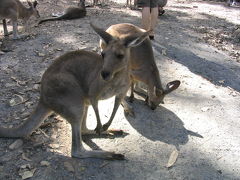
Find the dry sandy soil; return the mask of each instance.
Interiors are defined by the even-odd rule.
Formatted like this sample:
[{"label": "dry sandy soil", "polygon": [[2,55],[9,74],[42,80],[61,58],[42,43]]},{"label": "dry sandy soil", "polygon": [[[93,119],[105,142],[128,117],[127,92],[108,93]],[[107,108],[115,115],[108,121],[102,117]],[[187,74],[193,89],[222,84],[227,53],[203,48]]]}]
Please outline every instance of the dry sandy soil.
[{"label": "dry sandy soil", "polygon": [[[181,86],[174,92],[166,97],[165,104],[161,105],[154,111],[145,106],[143,100],[140,96],[132,105],[135,111],[136,117],[132,118],[124,115],[122,107],[119,109],[111,128],[123,129],[126,133],[121,137],[105,136],[99,136],[85,137],[86,147],[115,151],[125,154],[127,160],[121,161],[110,161],[94,159],[74,159],[70,158],[71,136],[71,130],[69,124],[59,116],[51,116],[29,138],[23,139],[23,145],[11,145],[17,140],[5,138],[0,140],[0,179],[20,179],[28,177],[35,180],[46,179],[52,180],[89,179],[145,179],[149,180],[162,179],[240,179],[240,132],[240,56],[240,8],[228,7],[222,2],[194,1],[177,1],[171,0],[165,8],[166,12],[159,20],[153,45],[155,56],[163,84],[175,79],[181,80]],[[125,8],[123,0],[117,2],[106,2],[106,6],[92,8],[88,8],[87,17],[76,20],[45,23],[38,27],[33,26],[36,21],[33,19],[29,37],[23,40],[12,41],[11,39],[4,39],[0,28],[0,41],[2,52],[0,52],[0,82],[1,86],[0,95],[0,125],[10,127],[15,126],[25,121],[34,108],[39,97],[39,82],[43,73],[56,57],[68,51],[79,49],[86,49],[92,51],[98,51],[98,37],[90,27],[88,23],[93,22],[104,29],[113,24],[126,22],[140,25],[141,11],[135,11]],[[63,0],[53,1],[39,0],[39,10],[42,17],[48,16],[52,13],[61,12],[69,5],[75,5],[76,2]],[[111,112],[113,99],[100,102],[100,110],[102,121],[107,121]],[[171,168],[166,167],[172,152],[179,155]],[[89,127],[94,128],[95,124],[95,116],[92,110],[88,114]]]}]

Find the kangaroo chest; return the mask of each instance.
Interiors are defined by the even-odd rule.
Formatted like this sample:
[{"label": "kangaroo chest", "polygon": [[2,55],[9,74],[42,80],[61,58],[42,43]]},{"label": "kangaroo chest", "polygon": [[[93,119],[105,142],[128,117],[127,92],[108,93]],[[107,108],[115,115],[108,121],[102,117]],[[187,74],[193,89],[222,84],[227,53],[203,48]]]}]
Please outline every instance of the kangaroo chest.
[{"label": "kangaroo chest", "polygon": [[102,90],[99,95],[99,99],[101,99],[101,100],[110,98],[116,95],[118,95],[126,92],[128,89],[130,85],[130,80],[128,76],[127,77],[123,77],[115,78],[110,82],[105,84]]}]

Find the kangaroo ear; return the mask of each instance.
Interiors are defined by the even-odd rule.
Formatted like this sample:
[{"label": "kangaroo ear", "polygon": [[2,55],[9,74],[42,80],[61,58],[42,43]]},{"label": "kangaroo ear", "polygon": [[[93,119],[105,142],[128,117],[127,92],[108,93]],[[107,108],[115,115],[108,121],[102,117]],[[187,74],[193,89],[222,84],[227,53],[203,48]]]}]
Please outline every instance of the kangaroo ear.
[{"label": "kangaroo ear", "polygon": [[38,2],[36,1],[33,2],[33,6],[35,9],[38,4]]},{"label": "kangaroo ear", "polygon": [[91,23],[90,24],[90,25],[94,30],[102,39],[107,45],[113,38],[110,34],[106,32],[102,29],[99,28]]},{"label": "kangaroo ear", "polygon": [[100,38],[99,44],[101,51],[101,52],[105,49],[107,44],[101,39]]},{"label": "kangaroo ear", "polygon": [[139,45],[148,37],[152,30],[148,30],[150,31],[147,31],[143,33],[138,33],[132,36],[129,36],[124,39],[124,43],[126,47],[134,47]]},{"label": "kangaroo ear", "polygon": [[180,85],[180,81],[178,80],[174,80],[176,81],[169,82],[166,86],[166,91],[165,89],[164,93],[167,94],[178,88]]},{"label": "kangaroo ear", "polygon": [[33,4],[31,2],[27,1],[28,5],[31,7],[33,7]]}]

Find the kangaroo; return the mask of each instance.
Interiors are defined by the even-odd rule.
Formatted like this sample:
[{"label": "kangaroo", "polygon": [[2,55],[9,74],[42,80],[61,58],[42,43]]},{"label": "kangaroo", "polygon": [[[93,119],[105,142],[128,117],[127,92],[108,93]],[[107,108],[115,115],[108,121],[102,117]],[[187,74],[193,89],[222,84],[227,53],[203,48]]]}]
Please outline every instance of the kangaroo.
[{"label": "kangaroo", "polygon": [[63,15],[57,17],[49,18],[44,19],[39,21],[38,24],[40,24],[44,22],[50,21],[63,20],[68,20],[82,18],[86,16],[85,0],[80,0],[79,4],[78,2],[78,7],[70,7],[66,9]]},{"label": "kangaroo", "polygon": [[[181,81],[177,80],[168,83],[164,89],[161,82],[159,73],[154,57],[151,41],[147,38],[138,46],[130,49],[130,53],[131,75],[132,79],[130,101],[132,102],[134,98],[134,84],[137,80],[146,84],[148,89],[148,94],[146,100],[146,102],[152,110],[156,109],[159,104],[163,102],[164,97],[171,92],[179,87]],[[126,23],[121,23],[123,24],[118,24],[110,26],[106,31],[114,37],[116,37],[120,39],[124,38],[138,34],[138,35],[143,34],[147,31],[138,27],[134,25]],[[103,51],[106,45],[103,41],[100,41],[100,46]]]},{"label": "kangaroo", "polygon": [[147,32],[138,37],[128,37],[122,40],[113,37],[103,30],[91,24],[91,26],[104,41],[106,45],[106,49],[103,51],[104,55],[103,57],[96,53],[82,50],[69,52],[57,58],[44,73],[41,80],[41,90],[39,102],[35,110],[25,123],[16,128],[0,128],[0,137],[10,137],[15,138],[20,137],[24,137],[30,134],[33,130],[37,128],[44,119],[53,112],[57,113],[66,119],[70,123],[72,130],[72,143],[71,156],[77,158],[90,158],[117,159],[124,159],[124,155],[105,151],[89,151],[85,149],[82,144],[82,134],[89,133],[89,131],[86,126],[86,118],[89,105],[92,105],[96,115],[98,124],[96,131],[100,131],[102,129],[98,109],[98,101],[104,99],[116,96],[113,111],[111,117],[114,117],[121,101],[125,96],[130,86],[129,59],[130,51],[130,47],[136,46],[148,37],[149,33]]},{"label": "kangaroo", "polygon": [[18,39],[21,37],[18,35],[18,31],[17,24],[18,19],[23,19],[25,27],[25,30],[27,30],[28,26],[27,22],[32,15],[39,19],[40,16],[38,10],[36,9],[37,3],[38,5],[37,1],[32,2],[34,3],[28,2],[29,8],[25,7],[19,0],[0,0],[0,19],[4,20],[3,21],[4,36],[7,36],[8,34],[6,19],[10,19],[12,21],[13,31],[13,39]]}]

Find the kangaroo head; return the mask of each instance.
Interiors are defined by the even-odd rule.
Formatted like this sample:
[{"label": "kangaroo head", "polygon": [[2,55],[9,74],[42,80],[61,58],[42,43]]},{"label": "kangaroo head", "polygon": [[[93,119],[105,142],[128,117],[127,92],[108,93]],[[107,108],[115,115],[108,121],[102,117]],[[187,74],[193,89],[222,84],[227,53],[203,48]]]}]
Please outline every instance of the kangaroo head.
[{"label": "kangaroo head", "polygon": [[175,81],[170,82],[167,84],[165,89],[161,89],[154,87],[154,91],[152,93],[151,90],[148,94],[147,99],[146,97],[146,102],[151,109],[154,110],[155,110],[160,103],[164,103],[164,100],[163,102],[165,95],[166,95],[178,88],[180,86],[180,82],[179,80],[175,80]]},{"label": "kangaroo head", "polygon": [[27,2],[30,7],[30,9],[32,12],[33,16],[37,17],[35,18],[40,18],[40,16],[39,12],[36,7],[37,7],[38,3],[36,0],[32,3],[28,1]]},{"label": "kangaroo head", "polygon": [[116,38],[111,35],[103,30],[91,24],[92,27],[98,35],[99,35],[106,45],[104,50],[101,53],[104,62],[103,65],[101,72],[101,76],[103,79],[107,81],[112,79],[116,74],[124,69],[129,68],[129,58],[130,48],[133,47],[137,46],[141,43],[148,37],[149,33],[149,32],[140,35],[130,36],[122,39]]}]

